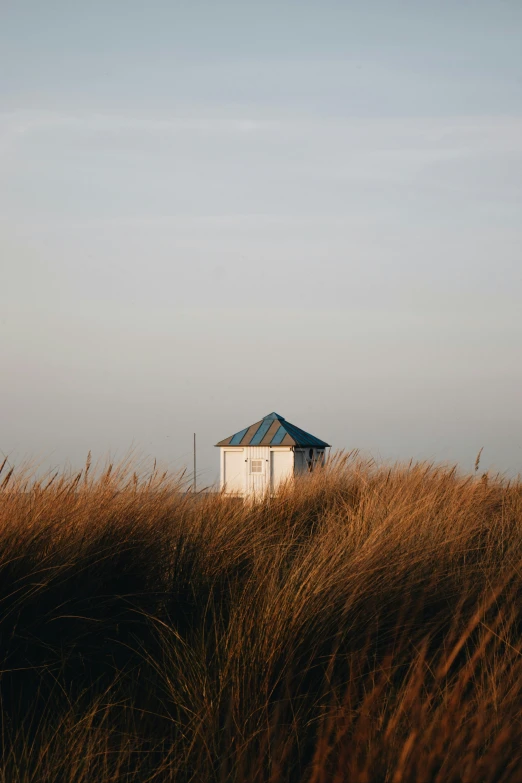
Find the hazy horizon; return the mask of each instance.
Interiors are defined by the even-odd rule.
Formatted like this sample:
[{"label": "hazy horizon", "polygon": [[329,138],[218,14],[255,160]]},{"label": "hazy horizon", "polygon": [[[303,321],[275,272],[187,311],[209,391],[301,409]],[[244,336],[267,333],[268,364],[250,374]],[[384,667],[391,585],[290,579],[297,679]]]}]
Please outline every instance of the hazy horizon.
[{"label": "hazy horizon", "polygon": [[383,460],[425,459],[455,463],[470,471],[482,446],[481,468],[522,473],[522,314],[522,53],[522,4],[515,0],[468,4],[395,2],[194,2],[28,3],[6,5],[0,15],[0,262],[0,451],[16,463],[33,455],[44,464],[81,466],[87,454],[123,456],[131,446],[176,470],[192,464],[192,432],[197,431],[200,482],[212,484],[218,473],[216,442],[274,411],[339,448],[358,448]]}]

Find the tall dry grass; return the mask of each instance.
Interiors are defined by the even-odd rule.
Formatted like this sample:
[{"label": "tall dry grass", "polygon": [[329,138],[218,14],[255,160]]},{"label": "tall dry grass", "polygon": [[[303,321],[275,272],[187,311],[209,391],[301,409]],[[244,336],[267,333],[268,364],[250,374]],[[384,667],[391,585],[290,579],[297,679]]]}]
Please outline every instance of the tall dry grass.
[{"label": "tall dry grass", "polygon": [[460,476],[455,470],[421,463],[382,468],[351,453],[337,456],[326,469],[284,488],[277,497],[249,505],[215,494],[193,496],[185,492],[182,477],[136,476],[129,465],[52,477],[40,481],[4,466],[0,478],[0,686],[1,740],[0,781],[152,781],[265,783],[478,782],[522,780],[522,606],[522,484],[487,476]]}]

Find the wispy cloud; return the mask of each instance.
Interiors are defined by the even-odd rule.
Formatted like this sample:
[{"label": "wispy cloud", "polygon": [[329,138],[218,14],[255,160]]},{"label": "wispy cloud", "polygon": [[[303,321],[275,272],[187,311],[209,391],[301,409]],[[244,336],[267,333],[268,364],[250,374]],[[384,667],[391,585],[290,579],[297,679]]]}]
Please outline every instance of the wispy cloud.
[{"label": "wispy cloud", "polygon": [[322,133],[334,137],[340,134],[349,134],[350,141],[364,147],[379,145],[391,148],[407,146],[413,149],[437,148],[445,149],[471,145],[476,149],[522,150],[522,115],[491,116],[485,115],[458,117],[341,117],[294,113],[288,115],[265,112],[261,115],[247,112],[240,114],[186,114],[163,116],[111,114],[101,113],[74,113],[47,111],[0,112],[0,138],[7,139],[51,132],[110,134],[138,133],[156,135],[168,135],[180,133],[231,134],[268,133],[284,136]]},{"label": "wispy cloud", "polygon": [[145,115],[139,117],[117,114],[113,115],[100,113],[76,114],[49,112],[20,111],[16,112],[0,113],[0,129],[4,135],[23,135],[43,131],[56,130],[85,131],[99,133],[111,133],[140,131],[151,134],[185,132],[242,133],[276,128],[278,123],[271,120],[259,120],[248,116],[224,117],[186,116],[152,117]]},{"label": "wispy cloud", "polygon": [[180,211],[201,214],[268,213],[345,214],[347,210],[375,214],[392,210],[400,191],[406,205],[414,192],[423,199],[429,215],[447,206],[444,194],[449,190],[490,205],[492,192],[497,206],[514,205],[519,193],[519,170],[522,163],[522,116],[412,117],[338,117],[308,113],[246,109],[242,111],[188,111],[173,115],[22,111],[0,113],[0,142],[1,164],[15,198],[4,199],[6,214],[12,215],[34,210],[74,212],[74,204],[83,216],[135,214],[146,204],[147,213],[156,216]]}]

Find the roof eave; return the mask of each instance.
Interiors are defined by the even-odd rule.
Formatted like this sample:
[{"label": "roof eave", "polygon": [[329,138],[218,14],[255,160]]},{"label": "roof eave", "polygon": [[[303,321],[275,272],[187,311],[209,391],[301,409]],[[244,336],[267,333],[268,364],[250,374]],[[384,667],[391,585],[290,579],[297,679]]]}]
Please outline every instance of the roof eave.
[{"label": "roof eave", "polygon": [[[214,444],[214,447],[225,448],[260,448],[258,447],[267,448],[279,448],[283,447],[283,443],[278,445],[266,444],[262,446],[248,444],[240,445],[242,444],[233,445],[219,442],[221,443]],[[331,444],[324,442],[320,444],[304,443],[284,444],[293,446],[297,448],[316,448],[320,449],[325,448],[331,448]]]}]

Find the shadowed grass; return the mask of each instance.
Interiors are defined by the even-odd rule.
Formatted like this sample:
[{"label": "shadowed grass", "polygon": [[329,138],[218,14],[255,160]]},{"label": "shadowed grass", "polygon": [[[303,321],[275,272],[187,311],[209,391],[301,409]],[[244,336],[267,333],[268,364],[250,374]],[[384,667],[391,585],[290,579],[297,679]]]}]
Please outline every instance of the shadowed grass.
[{"label": "shadowed grass", "polygon": [[278,495],[248,505],[218,494],[190,495],[181,477],[137,476],[129,463],[95,472],[89,464],[77,475],[56,475],[37,482],[30,474],[3,469],[0,475],[0,696],[1,738],[0,781],[199,781],[346,783],[437,781],[517,781],[522,779],[522,674],[521,649],[522,484],[490,476],[461,476],[453,469],[423,463],[382,467],[353,453],[337,455],[326,468],[284,487]]}]

